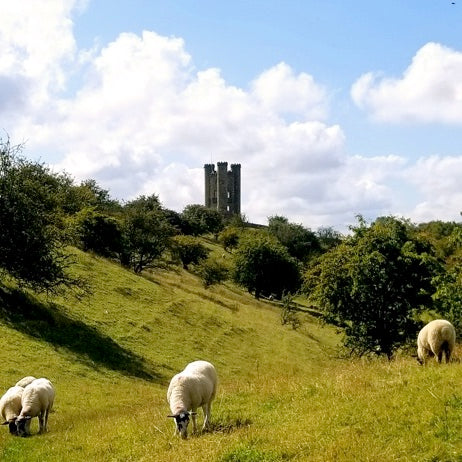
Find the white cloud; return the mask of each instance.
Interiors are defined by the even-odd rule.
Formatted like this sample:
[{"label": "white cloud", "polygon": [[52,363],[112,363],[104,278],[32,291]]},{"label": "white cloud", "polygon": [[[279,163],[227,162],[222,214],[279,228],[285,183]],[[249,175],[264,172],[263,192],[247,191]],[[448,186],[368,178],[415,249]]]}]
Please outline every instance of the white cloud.
[{"label": "white cloud", "polygon": [[419,199],[413,209],[409,211],[409,215],[407,215],[417,222],[432,220],[460,221],[459,213],[462,211],[462,192],[460,188],[460,179],[462,176],[462,156],[458,157],[452,156],[445,157],[437,156],[431,156],[429,157],[420,159],[416,164],[406,170],[404,174],[408,181],[416,188],[419,193]]},{"label": "white cloud", "polygon": [[363,75],[352,86],[351,95],[355,103],[361,108],[371,114],[374,119],[387,122],[409,122],[462,124],[462,53],[435,43],[427,43],[415,55],[410,66],[406,69],[401,78],[388,78],[376,73],[370,72]]},{"label": "white cloud", "polygon": [[299,115],[307,119],[325,119],[327,112],[326,91],[322,86],[316,83],[311,75],[304,73],[295,76],[293,71],[287,64],[282,62],[270,69],[262,73],[252,84],[252,90],[253,94],[264,108],[279,113],[285,113]]},{"label": "white cloud", "polygon": [[[190,203],[203,203],[203,164],[220,161],[242,164],[242,211],[254,222],[265,223],[268,216],[278,214],[313,228],[331,225],[344,230],[358,212],[372,217],[401,209],[405,212],[413,209],[399,199],[402,188],[419,188],[428,203],[419,205],[422,218],[450,199],[450,187],[430,185],[425,174],[441,165],[441,174],[458,170],[445,158],[423,159],[414,171],[398,156],[369,158],[349,155],[345,152],[345,135],[340,125],[329,125],[325,120],[329,103],[326,89],[305,72],[297,74],[286,63],[280,63],[256,76],[248,90],[229,85],[217,68],[196,69],[182,38],[161,36],[149,30],[140,34],[122,33],[110,43],[92,50],[79,50],[74,39],[72,15],[83,2],[52,0],[40,3],[30,0],[28,9],[10,6],[8,18],[0,17],[0,127],[10,134],[13,142],[27,140],[26,155],[48,155],[42,160],[68,172],[77,179],[93,178],[117,198],[129,200],[140,194],[157,194],[166,207],[180,211]],[[367,109],[379,108],[391,87],[364,76],[354,87],[355,99]],[[410,169],[412,182],[405,183],[405,167]],[[72,91],[66,92],[68,80],[83,71],[72,82]],[[40,24],[47,32],[41,36]]]}]

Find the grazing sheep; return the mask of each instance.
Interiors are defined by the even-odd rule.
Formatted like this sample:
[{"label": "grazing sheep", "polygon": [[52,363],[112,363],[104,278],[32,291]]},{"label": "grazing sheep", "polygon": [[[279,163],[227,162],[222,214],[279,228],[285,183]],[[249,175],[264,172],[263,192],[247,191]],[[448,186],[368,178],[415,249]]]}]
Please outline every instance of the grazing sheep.
[{"label": "grazing sheep", "polygon": [[36,379],[35,377],[31,376],[26,376],[17,382],[16,385],[17,386],[24,388]]},{"label": "grazing sheep", "polygon": [[444,353],[447,364],[450,360],[451,354],[454,348],[456,335],[454,327],[449,321],[443,320],[435,320],[430,322],[422,328],[418,335],[417,342],[417,351],[418,359],[421,364],[425,364],[426,360],[428,356],[436,356],[440,364]]},{"label": "grazing sheep", "polygon": [[21,411],[21,400],[24,388],[19,386],[15,386],[8,389],[5,394],[1,397],[0,402],[0,412],[2,416],[5,420],[1,425],[9,425],[9,430],[11,434],[17,434],[16,419],[19,415]]},{"label": "grazing sheep", "polygon": [[17,431],[19,436],[26,436],[30,434],[30,422],[33,417],[38,416],[39,422],[39,433],[46,432],[47,430],[48,415],[53,405],[55,395],[55,391],[50,381],[45,378],[39,378],[30,383],[24,390],[21,401],[22,409],[20,414],[16,420]]},{"label": "grazing sheep", "polygon": [[179,433],[183,439],[187,439],[187,429],[191,415],[193,423],[193,432],[197,432],[196,419],[196,411],[198,407],[202,407],[204,415],[204,421],[202,429],[206,428],[209,422],[211,413],[211,404],[216,395],[217,383],[217,374],[213,365],[206,361],[194,361],[186,366],[184,370],[173,377],[168,388],[167,397],[172,414],[167,417],[175,418],[175,433]]}]

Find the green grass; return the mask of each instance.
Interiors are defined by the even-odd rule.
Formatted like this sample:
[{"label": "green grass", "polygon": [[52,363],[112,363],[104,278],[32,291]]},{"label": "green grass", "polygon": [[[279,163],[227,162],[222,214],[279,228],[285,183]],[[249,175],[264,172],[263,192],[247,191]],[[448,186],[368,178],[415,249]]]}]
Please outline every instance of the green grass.
[{"label": "green grass", "polygon": [[[0,429],[0,461],[215,461],[219,462],[292,461],[462,461],[462,366],[458,361],[439,367],[435,364],[420,368],[414,358],[403,356],[394,361],[344,359],[338,353],[339,337],[331,327],[321,325],[317,319],[301,313],[302,327],[297,330],[281,325],[279,308],[273,304],[255,301],[251,296],[230,285],[212,287],[206,290],[196,277],[184,271],[156,271],[146,277],[140,277],[102,259],[77,252],[76,272],[89,281],[93,295],[80,300],[68,295],[49,299],[22,294],[12,286],[0,289],[0,358],[2,366],[0,389],[5,390],[25,375],[46,376],[54,383],[57,393],[54,412],[49,416],[49,433],[28,438],[11,437],[6,428]],[[219,391],[212,410],[212,425],[209,431],[184,441],[174,436],[165,395],[170,378],[194,359],[205,359],[215,363],[220,379]]]}]

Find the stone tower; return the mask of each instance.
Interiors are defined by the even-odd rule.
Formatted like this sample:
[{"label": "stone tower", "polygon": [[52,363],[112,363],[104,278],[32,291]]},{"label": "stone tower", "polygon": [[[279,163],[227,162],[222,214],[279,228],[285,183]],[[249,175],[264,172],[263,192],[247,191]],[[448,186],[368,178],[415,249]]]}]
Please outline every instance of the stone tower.
[{"label": "stone tower", "polygon": [[241,164],[231,164],[231,170],[228,171],[227,162],[218,162],[216,171],[214,164],[204,164],[205,182],[205,206],[209,208],[217,210],[225,214],[240,214],[240,206],[241,196],[240,192],[241,178],[240,176]]}]

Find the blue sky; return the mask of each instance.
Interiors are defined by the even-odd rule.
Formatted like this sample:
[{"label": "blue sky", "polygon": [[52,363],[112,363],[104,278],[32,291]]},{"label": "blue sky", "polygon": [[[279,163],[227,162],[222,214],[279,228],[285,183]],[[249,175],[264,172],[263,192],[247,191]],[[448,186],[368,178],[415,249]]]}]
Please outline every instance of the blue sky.
[{"label": "blue sky", "polygon": [[459,221],[462,204],[462,31],[462,1],[428,0],[237,1],[59,0],[10,2],[0,1],[0,128],[14,143],[25,142],[25,155],[66,171],[77,179],[94,178],[117,198],[127,200],[142,194],[157,194],[164,205],[180,212],[186,204],[203,202],[203,163],[222,161],[242,163],[242,210],[251,221],[265,223],[268,216],[279,214],[313,229],[328,225],[344,231],[359,213],[371,220],[380,215],[396,214],[418,222],[436,219]]}]

